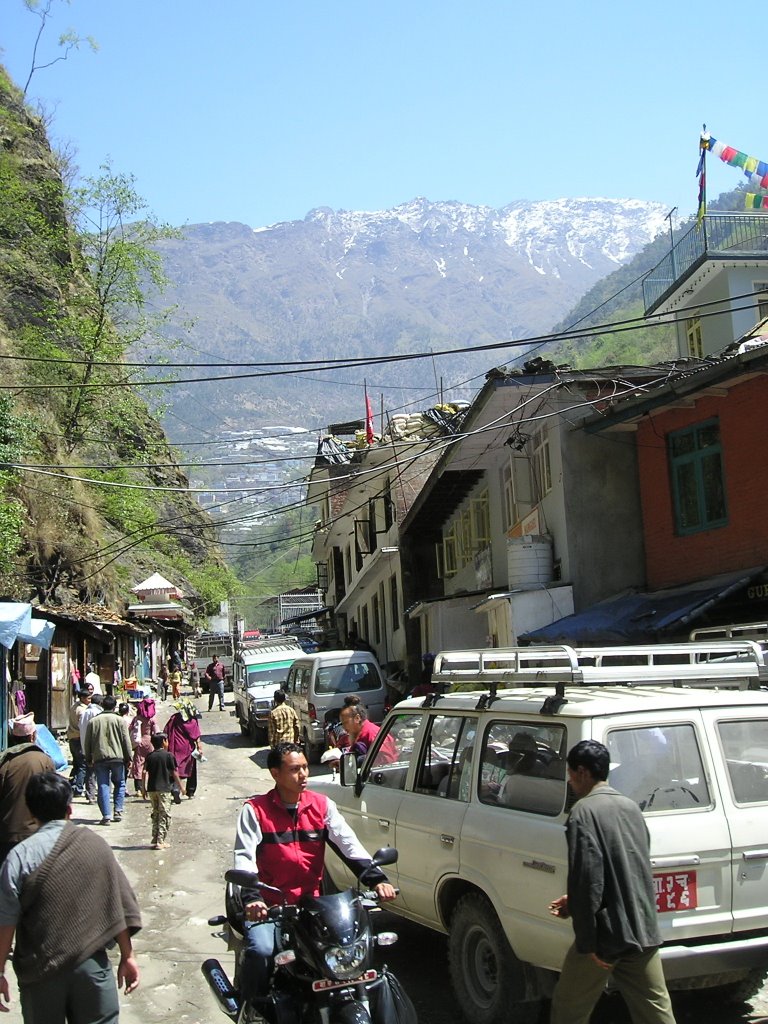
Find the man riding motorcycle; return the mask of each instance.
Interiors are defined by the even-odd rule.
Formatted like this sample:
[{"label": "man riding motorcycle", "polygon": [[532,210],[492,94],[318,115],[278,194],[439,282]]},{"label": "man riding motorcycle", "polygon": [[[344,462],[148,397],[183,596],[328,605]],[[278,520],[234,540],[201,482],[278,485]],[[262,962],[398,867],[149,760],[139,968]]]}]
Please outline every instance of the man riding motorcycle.
[{"label": "man riding motorcycle", "polygon": [[[318,896],[321,891],[325,846],[327,842],[358,877],[369,866],[371,859],[333,801],[308,789],[309,768],[303,749],[297,744],[285,742],[269,750],[267,766],[276,784],[268,793],[250,798],[243,806],[238,819],[234,852],[234,867],[258,873],[260,881],[281,890],[294,903],[303,895]],[[258,1007],[266,995],[273,956],[277,953],[275,924],[267,919],[269,905],[264,899],[243,893],[244,917],[244,944],[238,983],[242,996]],[[397,894],[382,872],[377,870],[374,887],[380,900],[392,900]]]}]

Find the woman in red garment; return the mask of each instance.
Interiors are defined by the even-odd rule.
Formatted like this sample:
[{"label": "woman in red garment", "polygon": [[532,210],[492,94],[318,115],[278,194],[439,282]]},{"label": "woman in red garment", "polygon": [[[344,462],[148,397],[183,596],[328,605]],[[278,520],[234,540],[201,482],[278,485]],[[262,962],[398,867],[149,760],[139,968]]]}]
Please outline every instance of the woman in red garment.
[{"label": "woman in red garment", "polygon": [[164,730],[168,740],[168,750],[176,758],[177,770],[184,787],[183,791],[188,798],[192,798],[197,788],[197,762],[202,756],[201,732],[197,719],[198,709],[190,700],[185,698],[176,702],[173,706],[176,710],[167,723]]}]

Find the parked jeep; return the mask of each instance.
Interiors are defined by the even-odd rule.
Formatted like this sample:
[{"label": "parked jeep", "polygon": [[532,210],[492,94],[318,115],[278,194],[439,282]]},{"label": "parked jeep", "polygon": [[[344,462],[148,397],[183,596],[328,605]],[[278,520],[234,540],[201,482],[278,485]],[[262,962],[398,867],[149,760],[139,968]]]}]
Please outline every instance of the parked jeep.
[{"label": "parked jeep", "polygon": [[[611,750],[611,784],[639,803],[649,827],[665,971],[670,988],[714,987],[744,999],[759,988],[768,969],[768,701],[763,653],[756,643],[708,643],[610,649],[531,648],[443,653],[436,659],[433,677],[445,692],[399,703],[392,709],[360,770],[351,756],[342,759],[340,785],[318,780],[312,787],[334,798],[368,850],[389,844],[399,849],[399,861],[389,874],[401,894],[390,907],[395,912],[448,935],[451,976],[459,1006],[470,1024],[502,1024],[533,1021],[551,990],[572,937],[571,924],[549,914],[548,904],[566,891],[567,853],[564,826],[572,799],[566,776],[566,753],[580,739],[595,738]],[[331,885],[348,886],[352,876],[337,858],[329,857],[325,868]],[[392,740],[399,755],[391,760]]]}]

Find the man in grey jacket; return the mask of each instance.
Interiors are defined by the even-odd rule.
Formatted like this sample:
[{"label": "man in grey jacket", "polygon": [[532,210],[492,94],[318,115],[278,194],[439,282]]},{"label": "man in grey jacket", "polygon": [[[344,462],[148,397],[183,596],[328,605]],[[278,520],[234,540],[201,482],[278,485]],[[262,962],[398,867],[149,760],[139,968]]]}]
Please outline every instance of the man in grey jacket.
[{"label": "man in grey jacket", "polygon": [[551,1024],[586,1024],[610,976],[625,1000],[634,1024],[675,1024],[658,949],[661,943],[650,862],[650,847],[647,827],[638,805],[608,785],[610,757],[606,746],[594,740],[583,740],[572,748],[567,757],[569,782],[577,800],[570,813],[566,827],[568,850],[568,892],[549,906],[555,916],[572,918],[575,941],[566,956],[552,1002]]},{"label": "man in grey jacket", "polygon": [[[98,803],[102,816],[101,825],[109,825],[112,821],[121,822],[125,795],[126,771],[134,755],[125,718],[115,713],[116,701],[113,696],[103,698],[102,713],[88,721],[85,737],[84,752],[87,764],[93,765],[96,774]],[[114,814],[112,810],[112,788],[114,788]]]}]

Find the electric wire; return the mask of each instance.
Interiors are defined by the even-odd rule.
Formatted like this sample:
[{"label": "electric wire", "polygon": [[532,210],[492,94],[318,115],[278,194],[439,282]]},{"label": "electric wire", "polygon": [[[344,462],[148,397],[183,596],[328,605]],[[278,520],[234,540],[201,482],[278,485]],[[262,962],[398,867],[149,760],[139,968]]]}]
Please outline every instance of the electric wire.
[{"label": "electric wire", "polygon": [[[68,390],[121,387],[138,388],[248,380],[270,377],[290,376],[306,372],[321,373],[334,367],[353,369],[389,363],[404,362],[443,356],[520,348],[542,341],[568,340],[635,331],[640,327],[651,330],[674,323],[667,314],[653,314],[654,323],[648,324],[647,319],[631,318],[577,332],[557,332],[525,339],[491,343],[459,349],[445,349],[437,352],[401,353],[363,359],[348,359],[342,363],[327,362],[323,365],[309,366],[304,362],[301,370],[284,368],[293,365],[290,361],[256,365],[277,365],[283,368],[267,371],[187,378],[161,378],[153,380],[138,380],[128,379],[108,382],[97,381],[44,384],[0,384],[0,389],[17,393],[29,391]],[[721,316],[756,308],[760,302],[755,302],[741,306],[729,305],[728,309],[712,310],[681,318],[678,322],[690,319],[702,320],[714,316]],[[721,299],[701,304],[701,310],[710,305],[723,305],[725,301]],[[128,364],[119,363],[122,369]]]}]

